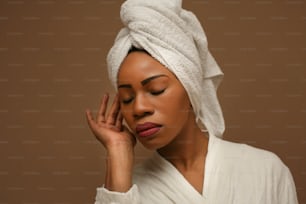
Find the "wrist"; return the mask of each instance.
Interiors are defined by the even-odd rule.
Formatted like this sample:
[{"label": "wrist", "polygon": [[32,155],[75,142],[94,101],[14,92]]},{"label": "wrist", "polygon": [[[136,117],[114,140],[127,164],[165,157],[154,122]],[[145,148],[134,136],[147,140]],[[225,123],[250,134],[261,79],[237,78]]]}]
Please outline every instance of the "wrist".
[{"label": "wrist", "polygon": [[107,149],[106,147],[107,153],[107,157],[122,157],[120,156],[126,157],[130,157],[134,155],[134,147],[131,145],[125,142],[113,142],[112,144],[108,145]]},{"label": "wrist", "polygon": [[110,190],[113,191],[122,192],[126,192],[131,188],[132,184],[132,175],[134,160],[134,153],[133,148],[128,147],[119,145],[108,149],[107,153],[106,164],[107,168],[107,172],[105,180],[105,187]]}]

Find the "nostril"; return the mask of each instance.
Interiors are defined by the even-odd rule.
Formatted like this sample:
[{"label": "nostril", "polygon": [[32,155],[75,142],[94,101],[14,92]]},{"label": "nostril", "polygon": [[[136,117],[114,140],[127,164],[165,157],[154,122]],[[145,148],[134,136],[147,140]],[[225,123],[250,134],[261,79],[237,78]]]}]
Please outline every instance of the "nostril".
[{"label": "nostril", "polygon": [[146,111],[145,112],[139,113],[134,113],[133,115],[135,119],[138,119],[152,114],[152,112]]}]

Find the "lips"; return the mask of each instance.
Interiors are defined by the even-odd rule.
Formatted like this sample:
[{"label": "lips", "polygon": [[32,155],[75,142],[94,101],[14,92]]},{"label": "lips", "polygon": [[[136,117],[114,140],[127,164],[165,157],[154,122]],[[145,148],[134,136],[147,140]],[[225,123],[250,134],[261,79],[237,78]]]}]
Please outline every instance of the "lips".
[{"label": "lips", "polygon": [[141,124],[140,124],[136,126],[136,133],[141,137],[148,137],[155,134],[156,133],[160,130],[161,126],[161,125],[149,122]]}]

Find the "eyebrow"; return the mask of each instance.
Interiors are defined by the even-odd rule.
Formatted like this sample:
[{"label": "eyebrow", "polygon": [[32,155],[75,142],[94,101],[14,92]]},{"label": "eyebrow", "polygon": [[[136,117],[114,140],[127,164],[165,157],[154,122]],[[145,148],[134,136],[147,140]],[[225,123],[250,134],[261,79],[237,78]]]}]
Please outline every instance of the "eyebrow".
[{"label": "eyebrow", "polygon": [[[157,78],[164,77],[169,77],[166,75],[163,74],[159,75],[155,75],[145,79],[141,81],[142,86],[146,85],[147,84],[153,80]],[[133,87],[129,84],[122,84],[117,87],[119,88],[131,88]]]},{"label": "eyebrow", "polygon": [[146,85],[146,84],[155,79],[161,77],[169,77],[166,75],[160,74],[162,75],[157,75],[149,77],[150,78],[145,79],[142,81],[141,82],[142,86]]}]

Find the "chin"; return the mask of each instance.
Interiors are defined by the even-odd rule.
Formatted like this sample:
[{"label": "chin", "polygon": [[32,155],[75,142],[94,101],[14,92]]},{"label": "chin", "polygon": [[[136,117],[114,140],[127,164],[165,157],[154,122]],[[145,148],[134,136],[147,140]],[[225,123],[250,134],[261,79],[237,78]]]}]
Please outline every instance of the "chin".
[{"label": "chin", "polygon": [[161,131],[161,132],[158,133],[154,135],[148,137],[144,137],[142,138],[138,136],[137,139],[146,149],[154,151],[155,150],[157,150],[163,148],[167,146],[171,143],[171,141],[167,135],[167,134]]},{"label": "chin", "polygon": [[138,140],[146,149],[154,151],[164,147],[165,146],[167,146],[159,143],[155,143],[157,142],[150,140],[152,141],[142,141]]}]

